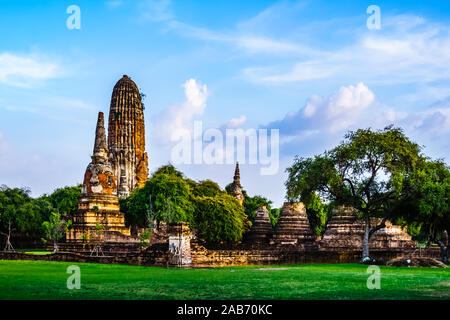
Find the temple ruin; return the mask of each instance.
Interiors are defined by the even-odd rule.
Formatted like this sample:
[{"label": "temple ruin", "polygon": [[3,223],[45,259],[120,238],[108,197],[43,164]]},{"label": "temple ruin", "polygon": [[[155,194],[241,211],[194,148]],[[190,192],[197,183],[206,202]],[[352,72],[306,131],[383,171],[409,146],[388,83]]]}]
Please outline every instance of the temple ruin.
[{"label": "temple ruin", "polygon": [[268,243],[273,234],[272,226],[267,208],[264,205],[256,210],[255,218],[252,225],[251,230],[247,238],[248,242],[262,244]]},{"label": "temple ruin", "polygon": [[[320,242],[320,248],[328,250],[339,250],[358,249],[362,248],[362,243],[365,226],[363,219],[358,219],[357,214],[353,208],[338,207],[334,209],[333,215],[327,225],[326,230]],[[370,238],[369,243],[371,250],[392,248],[397,249],[409,249],[417,247],[417,243],[411,240],[411,236],[406,233],[405,228],[392,224],[388,220],[385,227],[375,232]],[[376,225],[380,222],[379,219],[372,219],[372,225]]]},{"label": "temple ruin", "polygon": [[106,139],[104,120],[104,115],[101,111],[98,116],[93,154],[92,159],[85,172],[81,196],[79,200],[78,210],[73,217],[73,226],[67,231],[66,239],[68,243],[83,242],[85,238],[93,233],[96,227],[100,226],[104,228],[103,236],[105,241],[125,242],[136,241],[130,237],[130,229],[126,227],[124,214],[120,212],[119,197],[127,197],[136,187],[144,185],[148,177],[148,158],[145,149],[145,134],[144,115],[141,95],[137,86],[128,76],[124,75],[114,86],[111,99],[108,126],[108,139]]},{"label": "temple ruin", "polygon": [[270,241],[271,245],[280,246],[287,245],[303,247],[314,242],[315,238],[311,231],[304,204],[300,202],[285,202],[282,209],[273,237]]},{"label": "temple ruin", "polygon": [[72,217],[73,225],[68,231],[66,236],[67,242],[81,242],[88,236],[93,234],[95,229],[98,225],[103,227],[106,234],[112,236],[117,232],[116,236],[130,236],[130,229],[125,227],[125,219],[124,214],[120,212],[119,201],[117,194],[117,179],[114,175],[110,162],[108,160],[108,151],[106,143],[106,137],[104,125],[104,114],[99,111],[93,153],[91,162],[87,167],[84,177],[81,195],[79,199],[78,210]]},{"label": "temple ruin", "polygon": [[108,127],[108,141],[109,157],[114,175],[119,183],[117,191],[119,197],[125,197],[129,195],[135,187],[144,185],[148,177],[148,157],[145,151],[145,135],[144,112],[141,95],[137,86],[126,74],[115,85],[112,93],[109,116]]}]

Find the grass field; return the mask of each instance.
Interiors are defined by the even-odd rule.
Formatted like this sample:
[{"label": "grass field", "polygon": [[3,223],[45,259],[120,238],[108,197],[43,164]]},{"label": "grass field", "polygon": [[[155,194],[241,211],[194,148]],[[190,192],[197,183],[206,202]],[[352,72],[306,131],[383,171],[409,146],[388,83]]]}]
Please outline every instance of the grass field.
[{"label": "grass field", "polygon": [[0,260],[0,299],[450,299],[450,269],[405,268],[381,267],[381,290],[368,290],[366,284],[369,276],[366,272],[367,266],[355,264],[314,264],[262,267],[257,266],[247,267],[234,267],[207,269],[184,269],[77,263],[81,271],[81,289],[69,290],[66,286],[66,280],[70,275],[66,273],[67,267],[76,263],[33,261],[12,261]]}]

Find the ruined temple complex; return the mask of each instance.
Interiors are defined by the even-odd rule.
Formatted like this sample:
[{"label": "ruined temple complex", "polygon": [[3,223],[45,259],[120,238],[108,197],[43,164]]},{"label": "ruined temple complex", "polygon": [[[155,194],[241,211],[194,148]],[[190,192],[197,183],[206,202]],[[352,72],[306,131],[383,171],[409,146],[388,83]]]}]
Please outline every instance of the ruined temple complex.
[{"label": "ruined temple complex", "polygon": [[78,205],[78,209],[73,218],[73,226],[68,232],[66,238],[69,243],[82,242],[86,236],[92,234],[97,226],[101,226],[105,229],[103,235],[106,241],[133,241],[130,237],[130,229],[126,227],[124,214],[120,212],[119,197],[127,197],[136,187],[144,185],[148,177],[148,158],[145,149],[145,131],[143,107],[139,90],[137,86],[128,76],[124,75],[115,85],[112,94],[110,106],[108,126],[108,140],[107,142],[104,121],[104,114],[100,111],[98,115],[92,159],[86,170],[83,181],[82,192]]},{"label": "ruined temple complex", "polygon": [[[124,214],[120,212],[119,198],[128,196],[136,187],[143,186],[148,178],[148,158],[145,145],[144,109],[138,86],[125,74],[115,85],[112,93],[106,134],[103,112],[99,112],[95,134],[93,153],[84,175],[82,191],[79,201],[78,210],[73,217],[73,224],[66,236],[66,249],[80,251],[80,244],[86,242],[86,234],[92,234],[100,225],[104,229],[102,242],[112,244],[110,255],[119,249],[128,253],[119,257],[140,264],[163,264],[198,266],[206,265],[253,264],[295,262],[332,262],[355,261],[360,253],[364,231],[364,222],[357,218],[356,212],[348,208],[336,208],[322,237],[312,233],[304,204],[299,202],[284,202],[276,227],[272,226],[268,209],[264,207],[258,208],[251,229],[245,236],[243,242],[233,249],[221,249],[207,248],[196,236],[195,230],[190,230],[189,224],[184,223],[167,225],[163,224],[152,232],[151,246],[144,252],[138,250],[138,239],[130,236],[130,229],[126,227]],[[374,233],[370,240],[371,252],[379,257],[394,256],[409,250],[415,250],[417,245],[403,228],[387,223],[385,227]],[[241,183],[239,163],[236,164],[233,181],[228,192],[243,206],[246,201]]]}]

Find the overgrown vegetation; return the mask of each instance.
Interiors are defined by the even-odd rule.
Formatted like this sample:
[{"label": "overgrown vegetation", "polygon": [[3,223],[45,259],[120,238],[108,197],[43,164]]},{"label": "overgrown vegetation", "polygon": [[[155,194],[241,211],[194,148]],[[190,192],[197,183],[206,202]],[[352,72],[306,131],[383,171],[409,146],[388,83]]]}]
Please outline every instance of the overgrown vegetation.
[{"label": "overgrown vegetation", "polygon": [[[442,241],[449,232],[449,169],[444,163],[431,161],[422,154],[419,145],[409,139],[400,128],[390,126],[381,130],[361,129],[349,132],[342,143],[331,150],[311,158],[296,158],[293,165],[287,169],[289,176],[286,183],[288,199],[304,202],[308,210],[311,222],[316,219],[316,233],[321,231],[324,219],[329,213],[332,204],[355,208],[360,218],[364,220],[365,230],[363,241],[363,259],[369,258],[369,239],[378,230],[384,227],[387,220],[394,221],[402,221],[410,223],[417,232],[423,232],[428,235],[429,243],[434,242],[441,246],[443,262],[448,262],[448,236],[445,245]],[[380,218],[380,223],[371,225],[372,218]]]},{"label": "overgrown vegetation", "polygon": [[171,165],[166,165],[159,168],[146,183],[144,187],[135,189],[129,197],[120,200],[121,210],[125,213],[127,224],[148,227],[148,219],[144,212],[152,211],[152,217],[157,223],[164,222],[168,223],[181,222],[189,222],[192,228],[197,229],[201,238],[211,243],[227,243],[240,241],[245,230],[249,229],[248,219],[242,207],[239,203],[216,183],[210,180],[206,180],[197,182],[187,178]]},{"label": "overgrown vegetation", "polygon": [[77,209],[78,199],[81,193],[81,185],[70,187],[66,187],[55,190],[52,194],[48,195],[45,194],[38,198],[32,198],[30,195],[30,190],[25,188],[12,188],[2,185],[0,188],[0,235],[2,235],[5,241],[5,250],[13,250],[14,245],[11,240],[14,235],[19,233],[28,237],[40,239],[44,238],[47,230],[43,222],[50,222],[52,217],[52,212],[59,214],[67,220],[71,219],[69,215]]}]

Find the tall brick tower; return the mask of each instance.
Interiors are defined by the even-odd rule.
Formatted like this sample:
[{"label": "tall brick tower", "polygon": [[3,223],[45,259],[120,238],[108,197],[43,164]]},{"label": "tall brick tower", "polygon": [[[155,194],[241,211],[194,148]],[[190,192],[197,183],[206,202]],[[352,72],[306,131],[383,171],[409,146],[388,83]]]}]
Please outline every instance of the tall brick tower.
[{"label": "tall brick tower", "polygon": [[108,138],[109,160],[111,163],[114,174],[118,182],[117,192],[119,197],[123,197],[129,195],[135,187],[144,185],[148,177],[148,157],[145,151],[145,131],[143,107],[139,90],[136,84],[125,74],[115,85],[112,93],[109,116],[108,127]]}]

